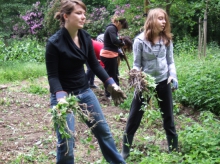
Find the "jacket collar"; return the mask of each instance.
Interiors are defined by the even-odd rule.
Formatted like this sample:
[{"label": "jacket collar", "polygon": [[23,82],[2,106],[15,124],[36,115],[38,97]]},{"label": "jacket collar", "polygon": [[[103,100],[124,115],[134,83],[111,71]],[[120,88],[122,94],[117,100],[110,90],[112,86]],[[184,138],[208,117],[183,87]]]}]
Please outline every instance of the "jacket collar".
[{"label": "jacket collar", "polygon": [[[144,37],[144,32],[143,32],[139,34],[136,38],[140,40],[146,45],[148,46],[146,47],[149,47],[152,51],[152,46],[150,42],[146,40],[145,35]],[[163,44],[163,41],[161,39],[160,44],[164,45]]]}]

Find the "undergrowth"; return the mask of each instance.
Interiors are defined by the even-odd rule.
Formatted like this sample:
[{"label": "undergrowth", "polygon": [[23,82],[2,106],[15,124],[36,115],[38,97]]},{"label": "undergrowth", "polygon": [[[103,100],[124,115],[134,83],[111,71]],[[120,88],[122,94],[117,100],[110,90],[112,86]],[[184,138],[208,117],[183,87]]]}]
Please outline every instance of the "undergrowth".
[{"label": "undergrowth", "polygon": [[20,81],[28,79],[32,79],[44,76],[46,75],[46,68],[44,63],[28,62],[11,61],[9,62],[0,62],[0,84],[2,84],[16,81]]}]

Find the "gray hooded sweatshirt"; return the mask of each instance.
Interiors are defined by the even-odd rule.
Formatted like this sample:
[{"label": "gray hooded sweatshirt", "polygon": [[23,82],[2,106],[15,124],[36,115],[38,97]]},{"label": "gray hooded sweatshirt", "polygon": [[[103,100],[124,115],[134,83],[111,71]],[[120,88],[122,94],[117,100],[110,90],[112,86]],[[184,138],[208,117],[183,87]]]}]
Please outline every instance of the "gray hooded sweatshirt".
[{"label": "gray hooded sweatshirt", "polygon": [[133,53],[134,57],[133,68],[139,70],[141,70],[140,69],[146,73],[151,75],[151,76],[155,77],[155,82],[158,83],[168,79],[169,76],[171,76],[177,81],[176,69],[175,67],[173,55],[173,44],[171,41],[169,46],[167,48],[164,44],[162,40],[161,40],[153,46],[149,41],[147,41],[144,36],[143,32],[137,36],[134,41],[133,48]]}]

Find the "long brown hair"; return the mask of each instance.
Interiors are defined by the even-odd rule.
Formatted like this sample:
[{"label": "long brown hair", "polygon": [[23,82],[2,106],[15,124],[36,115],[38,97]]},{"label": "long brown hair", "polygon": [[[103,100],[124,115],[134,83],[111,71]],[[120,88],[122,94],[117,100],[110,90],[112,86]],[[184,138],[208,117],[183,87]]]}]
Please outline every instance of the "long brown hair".
[{"label": "long brown hair", "polygon": [[111,17],[111,22],[114,23],[120,22],[122,25],[122,29],[128,29],[128,24],[126,20],[126,18],[118,16],[119,15],[113,15],[112,19]]},{"label": "long brown hair", "polygon": [[72,13],[72,10],[73,12],[76,4],[79,5],[86,11],[86,7],[84,3],[80,0],[61,0],[60,4],[60,8],[58,12],[56,12],[54,18],[60,21],[60,26],[63,27],[65,23],[65,19],[64,19],[63,15],[66,14],[68,15]]},{"label": "long brown hair", "polygon": [[158,16],[159,12],[160,12],[164,13],[165,17],[165,19],[166,23],[163,31],[159,34],[161,37],[165,45],[167,46],[169,45],[172,38],[171,30],[169,18],[165,10],[164,10],[160,8],[156,8],[154,9],[150,9],[148,13],[147,18],[144,25],[144,31],[145,37],[146,39],[154,44],[153,40],[155,36],[156,23]]}]

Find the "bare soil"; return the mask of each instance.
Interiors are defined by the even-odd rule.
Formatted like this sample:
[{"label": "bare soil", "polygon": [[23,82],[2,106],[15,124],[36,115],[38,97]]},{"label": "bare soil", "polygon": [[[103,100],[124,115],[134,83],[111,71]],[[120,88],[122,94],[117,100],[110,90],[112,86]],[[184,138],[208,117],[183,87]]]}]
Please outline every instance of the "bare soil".
[{"label": "bare soil", "polygon": [[[49,100],[50,95],[40,95],[27,93],[26,91],[22,91],[22,87],[26,87],[30,84],[26,81],[24,81],[19,84],[15,85],[10,84],[2,85],[0,87],[0,164],[7,164],[16,159],[19,154],[31,154],[30,151],[36,146],[41,153],[47,155],[51,159],[50,163],[55,163],[56,140],[56,136],[54,132],[50,114],[48,110],[50,109]],[[78,122],[77,121],[75,129],[76,128],[75,158],[75,162],[79,164],[84,163],[92,163],[102,158],[102,156],[97,142],[90,132],[90,131],[84,123]],[[111,124],[115,128],[123,130],[126,122],[120,120],[116,123],[114,116],[118,115],[122,112],[126,112],[117,107],[113,106],[112,102],[104,97],[104,91],[101,89],[102,87],[99,80],[94,81],[100,88],[93,89],[97,96],[102,106],[103,112],[109,125],[112,129]],[[92,136],[92,143],[85,143],[87,139]],[[95,146],[91,148],[90,145]],[[41,81],[46,79],[42,78]]]},{"label": "bare soil", "polygon": [[[25,81],[15,85],[7,84],[1,87],[0,92],[0,164],[7,164],[16,159],[21,154],[25,154],[31,158],[33,154],[33,151],[37,151],[39,158],[43,158],[43,154],[49,158],[50,163],[55,163],[56,145],[56,136],[54,132],[49,111],[49,95],[43,95],[31,94],[21,89],[21,88],[30,85]],[[75,158],[75,164],[92,163],[103,158],[96,140],[93,136],[92,141],[88,141],[88,138],[92,136],[91,132],[84,123],[78,122],[76,124],[76,131]],[[99,80],[96,79],[95,84],[99,86],[97,89],[93,89],[99,100],[103,110],[103,112],[112,131],[114,139],[115,139],[117,147],[120,151],[121,147],[122,135],[126,122],[125,118],[120,118],[119,114],[123,116],[129,112],[114,106],[112,102],[104,97],[104,93],[102,85]],[[166,150],[166,141],[159,143]],[[191,114],[188,109],[182,111],[191,116]],[[146,133],[150,134],[155,133],[149,128]],[[47,79],[43,78],[37,80],[44,81]],[[159,122],[159,127],[162,131],[162,126]],[[33,159],[32,163],[38,163]]]}]

